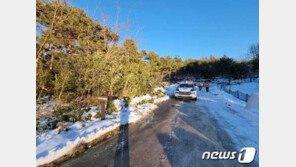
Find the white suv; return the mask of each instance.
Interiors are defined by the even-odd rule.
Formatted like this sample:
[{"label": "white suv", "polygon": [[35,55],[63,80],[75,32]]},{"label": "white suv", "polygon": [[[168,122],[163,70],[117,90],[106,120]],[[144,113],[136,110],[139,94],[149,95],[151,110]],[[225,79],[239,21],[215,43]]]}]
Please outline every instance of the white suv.
[{"label": "white suv", "polygon": [[193,83],[180,83],[175,92],[175,97],[178,98],[185,98],[192,99],[196,100],[197,98],[197,88],[195,84]]}]

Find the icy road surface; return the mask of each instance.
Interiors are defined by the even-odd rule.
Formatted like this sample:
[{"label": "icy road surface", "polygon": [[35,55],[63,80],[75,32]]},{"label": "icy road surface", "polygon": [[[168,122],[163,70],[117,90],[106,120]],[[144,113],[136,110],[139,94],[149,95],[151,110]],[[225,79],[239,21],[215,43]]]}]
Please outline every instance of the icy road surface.
[{"label": "icy road surface", "polygon": [[[217,166],[221,167],[242,166],[258,166],[258,142],[259,138],[258,119],[258,111],[244,109],[245,102],[239,100],[228,94],[218,90],[213,86],[208,93],[203,91],[199,93],[199,99],[196,101],[181,101],[174,99],[170,99],[159,106],[152,115],[148,116],[135,124],[130,126],[122,126],[119,134],[111,137],[91,148],[79,156],[62,163],[58,166],[171,166],[175,167],[186,166]],[[257,149],[256,160],[250,164],[246,165],[239,164],[237,160],[202,160],[202,155],[204,151],[239,151],[244,147],[254,147]]]}]

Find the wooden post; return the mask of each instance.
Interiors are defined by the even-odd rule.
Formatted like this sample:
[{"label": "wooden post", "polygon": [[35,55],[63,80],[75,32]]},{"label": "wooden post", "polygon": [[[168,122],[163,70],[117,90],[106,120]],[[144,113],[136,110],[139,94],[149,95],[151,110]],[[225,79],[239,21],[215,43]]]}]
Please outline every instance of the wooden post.
[{"label": "wooden post", "polygon": [[108,99],[106,96],[99,96],[98,99],[101,105],[101,120],[104,120],[105,118],[105,105]]},{"label": "wooden post", "polygon": [[104,120],[105,118],[105,101],[101,101],[101,120]]}]

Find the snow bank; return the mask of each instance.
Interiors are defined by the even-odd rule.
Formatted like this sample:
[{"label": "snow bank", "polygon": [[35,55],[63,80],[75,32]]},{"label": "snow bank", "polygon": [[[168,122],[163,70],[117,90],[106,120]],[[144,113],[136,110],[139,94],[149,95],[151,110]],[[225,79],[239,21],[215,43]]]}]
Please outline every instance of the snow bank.
[{"label": "snow bank", "polygon": [[132,107],[133,106],[140,102],[144,100],[149,100],[153,98],[149,95],[147,93],[145,96],[137,97],[133,98],[131,102]]},{"label": "snow bank", "polygon": [[205,112],[214,116],[220,125],[220,127],[226,131],[230,136],[235,144],[238,151],[245,147],[256,147],[257,153],[255,159],[258,163],[259,159],[259,109],[254,109],[250,110],[246,108],[246,102],[242,101],[227,93],[218,89],[216,85],[210,86],[210,92],[205,92],[205,89],[198,93],[198,99],[196,103],[198,107],[206,108]]},{"label": "snow bank", "polygon": [[117,100],[113,100],[115,101],[113,102],[117,110],[117,111],[121,111],[121,110],[124,105],[124,103],[123,99],[118,100],[120,99],[115,99]]},{"label": "snow bank", "polygon": [[229,88],[233,91],[237,91],[237,90],[243,93],[247,94],[251,95],[249,94],[258,93],[259,91],[259,79],[254,79],[253,82],[249,82],[249,80],[248,79],[244,80],[241,84],[240,82],[239,85],[235,79],[231,84],[233,84],[227,87]]},{"label": "snow bank", "polygon": [[251,95],[248,100],[246,106],[247,109],[255,109],[259,110],[259,95],[256,93],[255,93]]},{"label": "snow bank", "polygon": [[173,84],[169,86],[167,86],[164,88],[166,91],[168,96],[172,97],[172,95],[173,97],[177,86],[177,84]]},{"label": "snow bank", "polygon": [[[51,162],[59,158],[68,153],[80,143],[87,143],[115,129],[123,124],[135,122],[139,120],[146,115],[156,108],[158,108],[156,104],[164,101],[170,98],[166,94],[166,96],[159,98],[155,96],[145,95],[146,96],[137,97],[132,99],[131,106],[125,109],[123,100],[115,100],[114,103],[116,109],[121,112],[112,113],[112,115],[106,115],[106,119],[104,120],[92,118],[92,121],[70,123],[69,121],[67,124],[70,128],[70,130],[66,132],[64,131],[59,134],[57,129],[51,130],[41,134],[37,135],[36,140],[36,152],[37,166]],[[93,116],[98,112],[97,107],[93,106],[89,112],[83,114],[83,116],[90,114]],[[143,100],[148,100],[150,99],[153,98],[153,103],[148,103],[136,106],[134,105]],[[165,89],[161,88],[155,89],[158,90],[165,91]],[[84,124],[84,127],[81,125]]]}]

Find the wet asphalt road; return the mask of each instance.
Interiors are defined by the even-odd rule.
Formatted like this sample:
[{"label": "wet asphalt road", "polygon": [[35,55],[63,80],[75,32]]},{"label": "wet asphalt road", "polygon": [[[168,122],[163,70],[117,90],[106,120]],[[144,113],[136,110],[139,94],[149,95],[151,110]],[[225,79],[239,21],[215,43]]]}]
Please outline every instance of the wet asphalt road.
[{"label": "wet asphalt road", "polygon": [[[134,167],[167,166],[177,167],[186,166],[194,166],[201,167],[205,166],[230,167],[242,166],[236,159],[232,160],[202,160],[202,155],[204,151],[236,151],[235,146],[230,137],[224,130],[220,129],[216,120],[211,117],[206,107],[197,106],[194,101],[179,101],[175,99],[171,99],[161,104],[153,113],[137,123],[130,126],[121,126],[119,134],[111,137],[89,149],[77,157],[64,162],[58,165],[64,167],[68,166],[79,167],[83,166],[87,167],[108,166],[130,166]],[[259,166],[252,162],[250,165],[243,165],[246,166]]]}]

